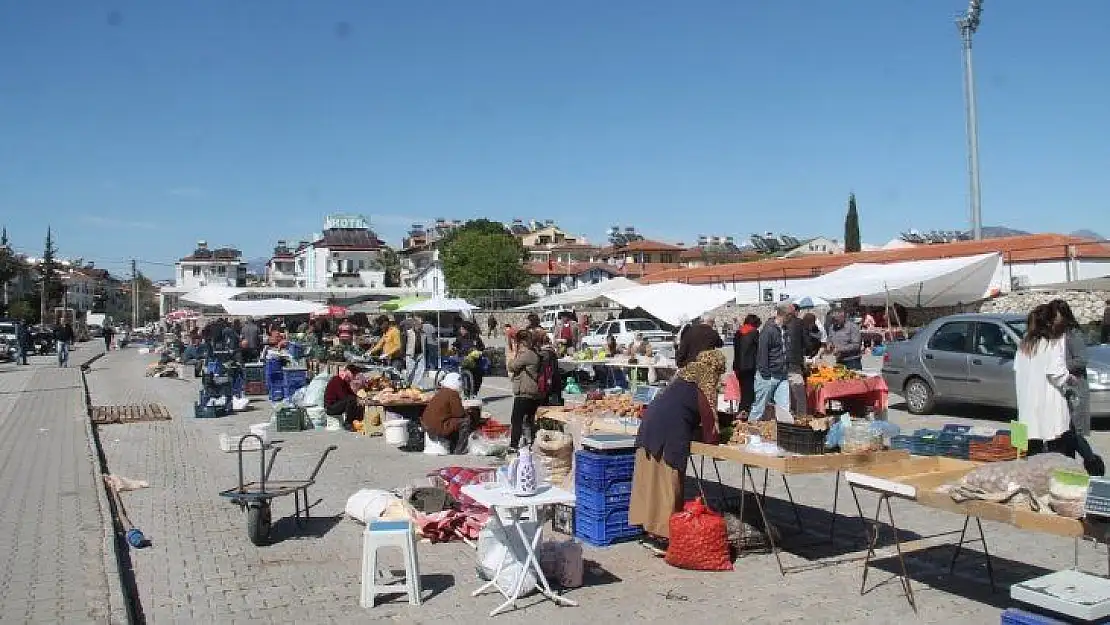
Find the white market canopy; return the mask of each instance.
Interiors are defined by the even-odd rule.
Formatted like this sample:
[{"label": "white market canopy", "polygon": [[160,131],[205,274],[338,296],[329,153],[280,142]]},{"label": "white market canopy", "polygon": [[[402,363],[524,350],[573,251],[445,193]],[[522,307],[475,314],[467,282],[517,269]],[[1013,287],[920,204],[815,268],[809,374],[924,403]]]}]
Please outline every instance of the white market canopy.
[{"label": "white market canopy", "polygon": [[179,298],[183,301],[202,306],[221,306],[225,301],[232,300],[237,296],[247,291],[241,288],[222,286],[204,286],[183,295]]},{"label": "white market canopy", "polygon": [[564,292],[551,295],[540,299],[533,303],[518,307],[517,310],[550,308],[550,307],[588,304],[604,298],[607,294],[622,290],[641,287],[638,283],[623,277],[616,277],[611,279],[580,287]]},{"label": "white market canopy", "polygon": [[421,312],[449,312],[468,313],[479,308],[471,304],[464,299],[456,298],[446,298],[437,296],[430,299],[407,304],[398,308],[396,312],[412,313]]},{"label": "white market canopy", "polygon": [[737,293],[711,287],[691,285],[681,283],[667,282],[614,291],[603,296],[626,309],[640,308],[660,320],[672,326],[679,326],[688,321],[720,307],[735,299]]},{"label": "white market canopy", "polygon": [[235,300],[226,300],[220,303],[228,315],[238,317],[266,317],[290,315],[305,315],[312,314],[328,309],[325,305],[314,302],[275,298],[271,299],[239,301]]},{"label": "white market canopy", "polygon": [[800,295],[833,300],[860,298],[863,305],[881,305],[888,302],[909,307],[935,307],[952,306],[980,301],[988,296],[1002,265],[1002,256],[996,252],[972,256],[885,264],[863,263],[852,264],[823,276],[791,285],[790,290]]}]

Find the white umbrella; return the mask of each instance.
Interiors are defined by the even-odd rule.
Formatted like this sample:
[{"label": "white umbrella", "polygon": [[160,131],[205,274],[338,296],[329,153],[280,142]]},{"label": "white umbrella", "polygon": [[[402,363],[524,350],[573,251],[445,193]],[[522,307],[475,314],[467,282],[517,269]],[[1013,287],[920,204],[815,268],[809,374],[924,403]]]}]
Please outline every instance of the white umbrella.
[{"label": "white umbrella", "polygon": [[830,302],[822,298],[814,296],[804,296],[798,298],[793,301],[794,304],[803,309],[814,308],[830,308]]}]

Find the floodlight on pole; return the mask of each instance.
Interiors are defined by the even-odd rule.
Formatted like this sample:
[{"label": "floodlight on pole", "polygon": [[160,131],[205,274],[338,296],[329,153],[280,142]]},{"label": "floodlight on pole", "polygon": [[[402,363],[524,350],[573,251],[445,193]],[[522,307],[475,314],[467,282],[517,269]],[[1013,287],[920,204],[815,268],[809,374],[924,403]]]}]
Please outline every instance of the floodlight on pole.
[{"label": "floodlight on pole", "polygon": [[969,7],[965,14],[956,20],[961,35],[964,67],[964,87],[967,143],[968,147],[969,197],[971,231],[972,240],[980,240],[982,236],[981,200],[979,166],[977,109],[972,57],[972,49],[973,37],[980,24],[982,5],[982,0],[969,0]]}]

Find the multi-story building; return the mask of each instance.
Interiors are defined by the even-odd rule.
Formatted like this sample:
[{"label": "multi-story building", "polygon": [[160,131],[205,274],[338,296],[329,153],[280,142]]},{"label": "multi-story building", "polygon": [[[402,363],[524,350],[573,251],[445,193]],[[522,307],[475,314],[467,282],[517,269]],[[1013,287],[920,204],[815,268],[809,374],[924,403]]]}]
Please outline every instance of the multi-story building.
[{"label": "multi-story building", "polygon": [[440,244],[447,235],[462,225],[461,221],[439,218],[431,225],[413,224],[403,241],[399,255],[401,262],[401,282],[404,287],[411,288],[437,296],[445,296],[448,292],[439,252]]},{"label": "multi-story building", "polygon": [[205,241],[199,241],[193,253],[180,259],[175,266],[175,286],[186,291],[206,286],[243,287],[246,283],[247,267],[239,250],[231,247],[211,249]]},{"label": "multi-story building", "polygon": [[385,274],[378,261],[385,245],[370,228],[368,220],[364,217],[355,215],[333,215],[325,218],[325,229],[310,242],[299,246],[293,253],[296,286],[310,289],[329,288],[376,288],[385,286]]},{"label": "multi-story building", "polygon": [[[271,286],[290,287],[297,287],[297,277],[295,269],[296,261],[294,251],[288,247],[284,240],[279,240],[267,265],[266,272],[266,283]],[[303,242],[297,247],[307,246],[307,242]]]}]

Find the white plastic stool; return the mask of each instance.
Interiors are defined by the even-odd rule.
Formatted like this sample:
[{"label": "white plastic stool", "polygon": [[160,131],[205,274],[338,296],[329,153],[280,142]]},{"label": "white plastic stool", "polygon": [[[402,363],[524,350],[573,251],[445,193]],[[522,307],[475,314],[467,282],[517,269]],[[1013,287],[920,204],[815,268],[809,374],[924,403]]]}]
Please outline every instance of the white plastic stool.
[{"label": "white plastic stool", "polygon": [[395,547],[401,550],[405,561],[405,582],[404,593],[408,595],[409,604],[419,606],[422,602],[422,589],[420,577],[416,541],[411,523],[407,521],[376,521],[368,523],[364,534],[360,606],[364,608],[374,607],[377,595],[395,593],[401,590],[400,585],[377,584],[377,551],[384,547]]}]

